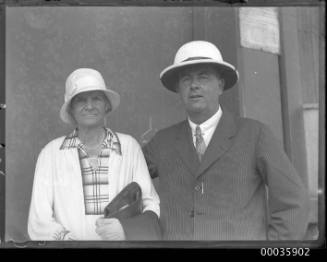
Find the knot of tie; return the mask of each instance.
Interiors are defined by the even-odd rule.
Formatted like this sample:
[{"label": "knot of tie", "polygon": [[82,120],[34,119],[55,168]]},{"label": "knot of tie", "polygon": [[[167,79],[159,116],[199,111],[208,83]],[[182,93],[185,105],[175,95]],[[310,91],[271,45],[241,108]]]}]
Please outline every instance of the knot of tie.
[{"label": "knot of tie", "polygon": [[200,126],[196,126],[195,132],[196,142],[195,141],[196,149],[197,152],[200,162],[204,153],[205,153],[206,147],[202,134]]}]

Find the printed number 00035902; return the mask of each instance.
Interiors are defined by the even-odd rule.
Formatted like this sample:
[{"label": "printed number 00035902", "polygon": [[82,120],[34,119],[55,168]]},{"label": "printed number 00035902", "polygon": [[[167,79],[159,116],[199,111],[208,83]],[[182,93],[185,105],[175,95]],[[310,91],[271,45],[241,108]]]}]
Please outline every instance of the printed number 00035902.
[{"label": "printed number 00035902", "polygon": [[310,256],[310,248],[261,248],[260,251],[261,256]]}]

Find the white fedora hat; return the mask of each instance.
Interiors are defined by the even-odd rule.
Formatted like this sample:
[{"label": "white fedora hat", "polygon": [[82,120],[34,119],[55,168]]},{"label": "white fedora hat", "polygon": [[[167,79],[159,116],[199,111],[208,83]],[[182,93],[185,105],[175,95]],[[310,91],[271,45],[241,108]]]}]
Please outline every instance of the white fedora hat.
[{"label": "white fedora hat", "polygon": [[94,91],[103,91],[107,97],[111,104],[111,111],[115,110],[119,106],[120,100],[120,95],[116,92],[108,88],[107,87],[103,78],[101,74],[97,71],[93,69],[89,68],[79,68],[70,74],[67,78],[65,86],[65,90],[64,103],[61,108],[60,113],[61,118],[65,123],[69,123],[73,124],[74,122],[69,112],[69,108],[72,98],[78,94],[83,92]]},{"label": "white fedora hat", "polygon": [[220,52],[218,48],[213,44],[209,42],[205,41],[191,41],[181,46],[176,53],[173,64],[163,70],[160,74],[160,78],[164,86],[171,91],[177,92],[176,87],[178,74],[177,74],[180,69],[190,65],[201,64],[211,64],[215,66],[220,74],[220,75],[225,81],[224,91],[225,90],[235,85],[239,78],[238,73],[234,66],[224,61]]}]

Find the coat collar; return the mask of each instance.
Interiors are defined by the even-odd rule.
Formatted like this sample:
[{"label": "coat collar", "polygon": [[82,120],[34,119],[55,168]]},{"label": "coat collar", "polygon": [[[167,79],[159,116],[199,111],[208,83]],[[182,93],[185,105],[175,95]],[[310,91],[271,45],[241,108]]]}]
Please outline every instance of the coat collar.
[{"label": "coat collar", "polygon": [[226,110],[224,110],[221,118],[212,137],[210,142],[202,159],[201,164],[198,159],[196,151],[193,144],[191,128],[186,120],[181,123],[178,131],[176,137],[176,141],[175,146],[185,164],[194,175],[196,177],[200,176],[216,161],[224,154],[231,145],[231,138],[235,135],[236,131],[236,124],[235,119],[231,113]]},{"label": "coat collar", "polygon": [[190,172],[195,175],[200,163],[195,149],[193,143],[192,137],[192,133],[191,129],[187,120],[181,122],[177,134],[176,133],[175,147],[181,158],[189,169]]},{"label": "coat collar", "polygon": [[236,124],[234,116],[225,109],[221,118],[218,124],[209,144],[203,157],[199,167],[196,174],[197,178],[201,175],[230,148],[232,142],[231,138],[235,136],[236,130]]}]

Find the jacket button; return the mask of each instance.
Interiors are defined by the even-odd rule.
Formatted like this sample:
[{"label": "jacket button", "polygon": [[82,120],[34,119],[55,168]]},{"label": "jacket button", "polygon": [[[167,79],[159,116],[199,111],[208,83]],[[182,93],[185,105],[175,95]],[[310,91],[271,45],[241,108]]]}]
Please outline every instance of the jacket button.
[{"label": "jacket button", "polygon": [[201,189],[201,185],[196,185],[195,188],[196,191],[200,191]]}]

